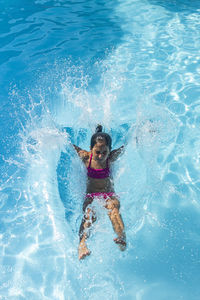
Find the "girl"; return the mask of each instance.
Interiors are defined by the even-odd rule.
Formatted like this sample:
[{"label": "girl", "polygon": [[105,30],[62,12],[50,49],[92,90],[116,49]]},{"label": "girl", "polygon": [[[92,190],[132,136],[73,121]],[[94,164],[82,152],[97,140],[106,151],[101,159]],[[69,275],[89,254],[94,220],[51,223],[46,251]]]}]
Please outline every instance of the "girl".
[{"label": "girl", "polygon": [[80,239],[79,250],[79,259],[82,259],[91,253],[90,252],[86,245],[86,241],[89,236],[89,229],[96,218],[95,213],[89,206],[93,201],[96,196],[104,200],[104,205],[108,212],[109,217],[112,223],[113,228],[118,237],[113,240],[119,245],[121,251],[124,251],[126,247],[126,238],[124,230],[124,224],[119,212],[120,204],[118,197],[115,193],[112,175],[110,169],[111,164],[115,161],[124,150],[124,146],[111,151],[111,145],[112,141],[110,136],[107,134],[102,132],[102,125],[97,125],[96,132],[91,139],[90,151],[88,152],[74,145],[73,145],[79,156],[87,168],[87,185],[86,196],[83,205],[83,209],[84,217],[83,217],[79,232]]}]

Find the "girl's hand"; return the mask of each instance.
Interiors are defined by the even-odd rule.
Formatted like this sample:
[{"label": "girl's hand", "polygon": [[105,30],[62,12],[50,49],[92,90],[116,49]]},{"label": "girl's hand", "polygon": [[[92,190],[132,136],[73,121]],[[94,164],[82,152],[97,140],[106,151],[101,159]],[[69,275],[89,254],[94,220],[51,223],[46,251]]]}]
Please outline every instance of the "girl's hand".
[{"label": "girl's hand", "polygon": [[88,160],[89,156],[89,152],[86,151],[81,149],[81,148],[73,144],[72,144],[77,153],[81,159],[83,161],[84,161]]}]

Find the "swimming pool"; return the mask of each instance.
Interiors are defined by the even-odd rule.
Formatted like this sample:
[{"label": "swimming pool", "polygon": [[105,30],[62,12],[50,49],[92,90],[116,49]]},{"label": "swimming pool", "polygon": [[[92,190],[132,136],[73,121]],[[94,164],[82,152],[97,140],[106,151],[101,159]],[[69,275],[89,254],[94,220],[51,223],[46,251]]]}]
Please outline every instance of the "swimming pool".
[{"label": "swimming pool", "polygon": [[[94,1],[38,0],[26,2],[22,0],[16,1],[1,1],[0,52],[1,103],[0,114],[1,140],[0,219],[0,240],[1,254],[0,299],[43,299],[86,299],[161,300],[168,299],[199,300],[199,274],[200,206],[199,202],[200,188],[200,143],[199,139],[200,117],[200,52],[200,5],[199,1],[164,1],[160,0]],[[128,140],[126,152],[114,166],[115,188],[121,199],[121,210],[126,227],[128,247],[126,252],[120,253],[113,241],[114,234],[104,211],[97,206],[98,221],[88,242],[92,253],[85,261],[78,261],[77,251],[82,199],[85,188],[85,171],[71,147],[71,141],[88,150],[90,137],[97,123],[102,123],[113,138],[113,147],[117,147]]]}]

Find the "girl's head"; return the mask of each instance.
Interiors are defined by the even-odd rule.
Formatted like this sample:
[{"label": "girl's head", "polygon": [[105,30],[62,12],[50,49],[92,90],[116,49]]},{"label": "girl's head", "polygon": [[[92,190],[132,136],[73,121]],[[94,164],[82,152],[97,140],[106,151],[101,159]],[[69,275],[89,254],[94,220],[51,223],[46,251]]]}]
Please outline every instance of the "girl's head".
[{"label": "girl's head", "polygon": [[91,145],[90,147],[92,151],[94,156],[93,156],[95,160],[104,161],[107,159],[111,150],[111,145],[112,141],[110,136],[107,134],[102,132],[102,126],[100,125],[98,125],[96,129],[96,133],[92,136],[91,141]]},{"label": "girl's head", "polygon": [[110,136],[106,133],[102,132],[102,128],[103,129],[101,125],[98,125],[96,128],[95,134],[92,135],[90,145],[91,151],[95,145],[95,144],[100,143],[104,144],[103,143],[107,146],[108,146],[110,152],[111,150],[112,140]]}]

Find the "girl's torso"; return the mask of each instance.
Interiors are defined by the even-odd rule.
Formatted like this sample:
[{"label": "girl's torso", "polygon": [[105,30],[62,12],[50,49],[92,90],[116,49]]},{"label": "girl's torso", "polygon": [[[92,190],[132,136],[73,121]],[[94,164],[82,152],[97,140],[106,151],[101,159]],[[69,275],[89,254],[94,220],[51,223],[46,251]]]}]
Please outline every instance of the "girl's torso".
[{"label": "girl's torso", "polygon": [[88,174],[87,187],[87,191],[85,192],[90,193],[101,192],[103,193],[114,192],[114,185],[112,177],[110,173],[109,159],[106,160],[106,163],[105,168],[95,168],[95,161],[94,163],[92,159],[92,155],[91,152],[87,161],[85,161],[85,163],[87,170]]}]

